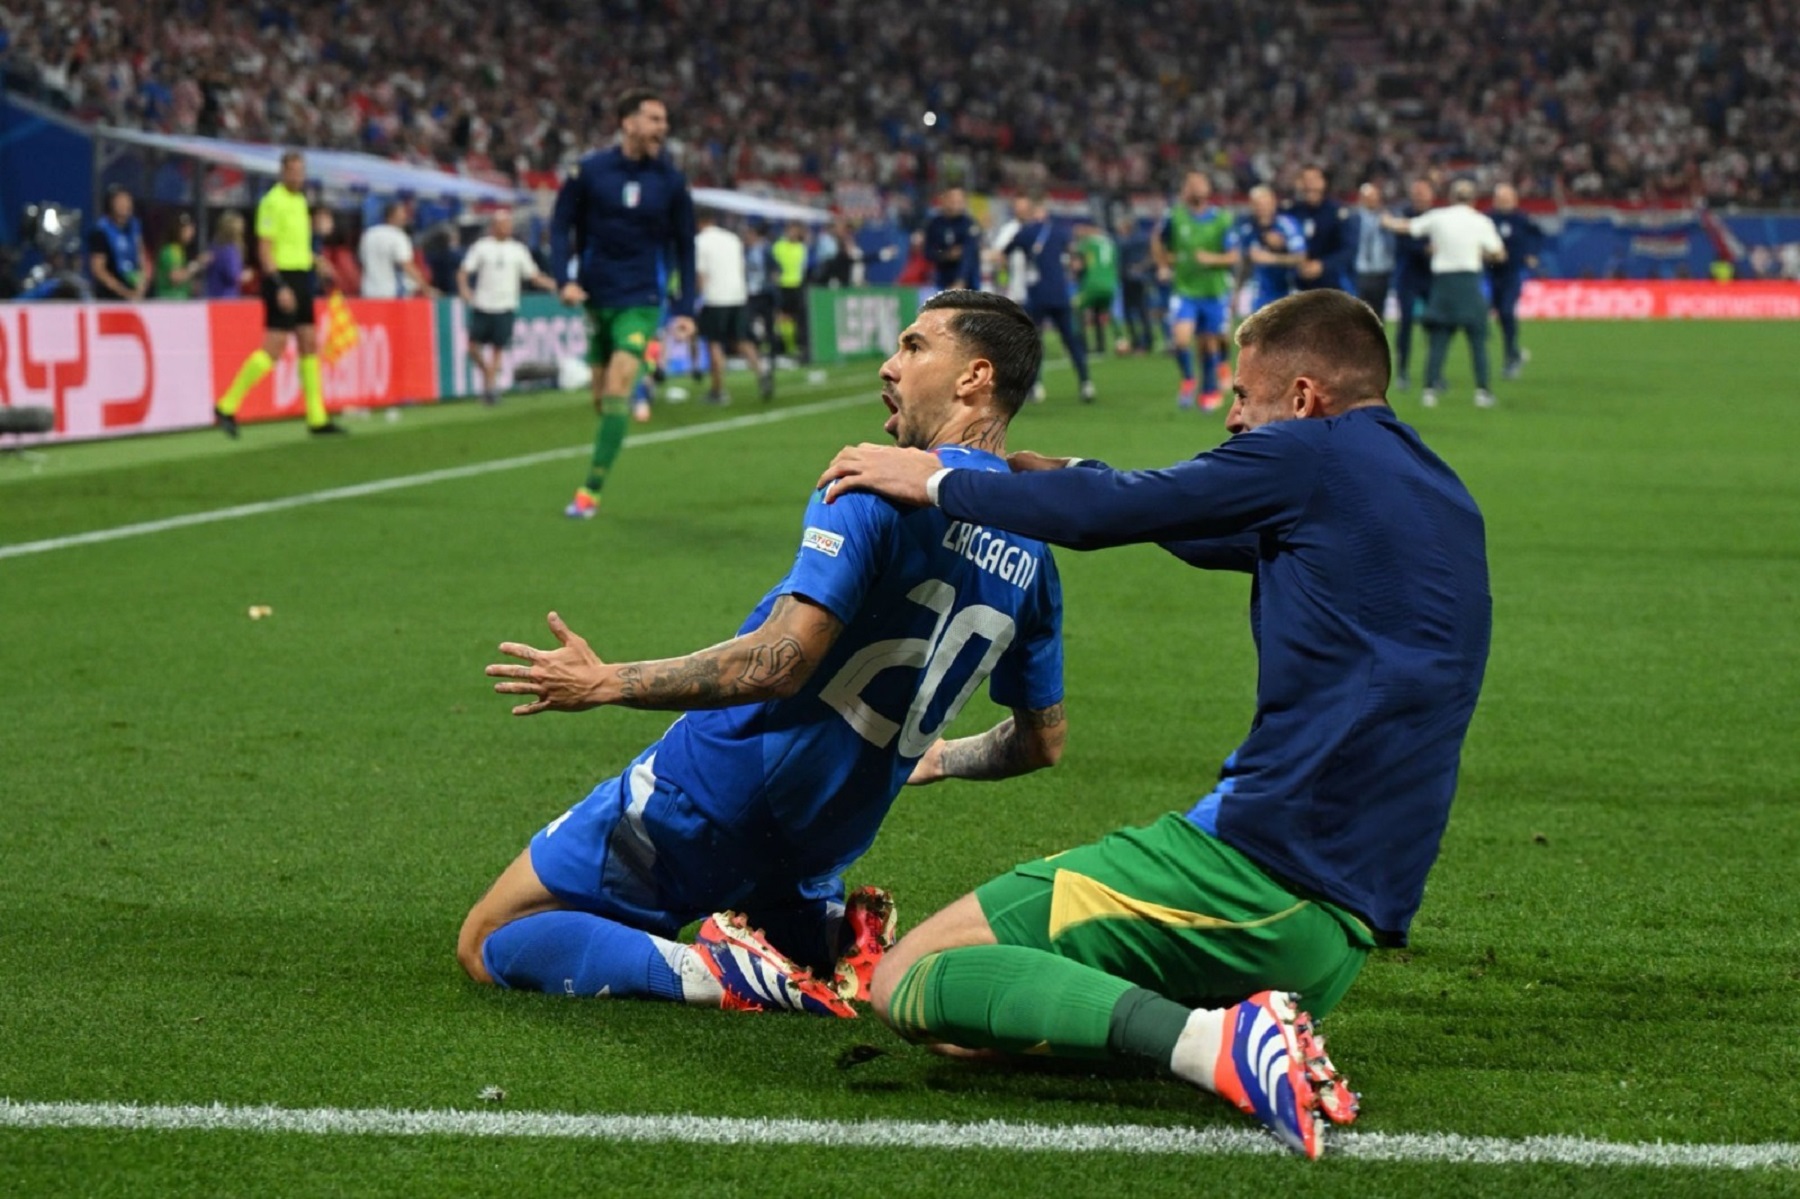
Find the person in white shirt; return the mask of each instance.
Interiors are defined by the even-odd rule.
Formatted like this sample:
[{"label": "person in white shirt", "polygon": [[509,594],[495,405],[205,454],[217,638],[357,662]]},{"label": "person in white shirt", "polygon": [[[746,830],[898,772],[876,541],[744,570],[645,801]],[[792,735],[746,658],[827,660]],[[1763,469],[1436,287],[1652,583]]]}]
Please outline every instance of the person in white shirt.
[{"label": "person in white shirt", "polygon": [[457,289],[468,310],[468,354],[483,378],[483,400],[490,405],[498,401],[497,381],[502,350],[508,349],[524,283],[548,291],[557,290],[554,281],[540,270],[526,247],[513,238],[513,213],[504,207],[493,214],[488,233],[470,246],[457,273]]},{"label": "person in white shirt", "polygon": [[1505,249],[1493,220],[1471,207],[1477,190],[1470,180],[1457,180],[1449,189],[1450,204],[1411,218],[1384,216],[1383,227],[1428,241],[1431,248],[1431,285],[1424,318],[1429,340],[1426,380],[1420,403],[1433,408],[1444,385],[1443,370],[1452,336],[1460,329],[1469,339],[1476,381],[1475,406],[1492,407],[1496,401],[1489,388],[1489,361],[1487,351],[1488,303],[1481,286],[1485,266],[1506,260]]},{"label": "person in white shirt", "polygon": [[740,354],[759,378],[759,393],[765,402],[773,397],[773,362],[762,359],[750,334],[745,244],[736,233],[719,225],[712,214],[704,211],[697,216],[698,231],[695,240],[695,269],[702,306],[698,319],[698,331],[709,347],[711,387],[706,402],[720,406],[729,402],[724,387],[725,361],[730,354]]},{"label": "person in white shirt", "polygon": [[[358,253],[363,275],[362,296],[368,299],[393,299],[408,294],[426,294],[429,288],[415,261],[413,243],[405,228],[408,212],[405,202],[395,200],[384,209],[382,222],[365,229],[359,242]],[[402,285],[402,278],[410,282],[410,291]]]}]

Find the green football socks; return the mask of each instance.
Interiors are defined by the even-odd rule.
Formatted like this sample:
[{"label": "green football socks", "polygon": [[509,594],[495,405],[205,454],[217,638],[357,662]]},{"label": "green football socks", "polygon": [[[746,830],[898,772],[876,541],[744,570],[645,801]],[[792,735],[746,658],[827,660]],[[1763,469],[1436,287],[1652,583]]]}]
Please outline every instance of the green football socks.
[{"label": "green football socks", "polygon": [[590,468],[585,485],[587,491],[597,494],[602,489],[611,468],[620,453],[629,425],[629,398],[624,396],[603,396],[601,400],[601,416],[595,439]]},{"label": "green football socks", "polygon": [[[1075,1057],[1102,1057],[1121,1048],[1113,1043],[1114,1013],[1133,992],[1150,995],[1126,981],[1054,954],[1018,946],[991,945],[955,948],[922,958],[907,971],[890,998],[889,1016],[896,1029],[912,1040],[981,1049]],[[1151,1027],[1161,1030],[1169,1014],[1152,1007],[1146,1019],[1141,998],[1131,1003],[1132,1046],[1148,1041]],[[1163,999],[1164,1003],[1186,1015],[1186,1010]]]}]

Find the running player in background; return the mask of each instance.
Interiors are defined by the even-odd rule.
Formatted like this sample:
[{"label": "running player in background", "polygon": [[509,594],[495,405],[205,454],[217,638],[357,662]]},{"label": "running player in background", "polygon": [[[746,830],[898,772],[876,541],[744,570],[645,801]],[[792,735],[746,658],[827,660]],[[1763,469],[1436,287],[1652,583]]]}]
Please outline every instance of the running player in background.
[{"label": "running player in background", "polygon": [[1239,219],[1233,229],[1230,243],[1249,273],[1252,284],[1252,310],[1257,311],[1296,291],[1295,269],[1305,258],[1307,244],[1303,231],[1293,219],[1277,211],[1277,197],[1268,186],[1256,186],[1249,192],[1250,212]]},{"label": "running player in background", "polygon": [[[1069,249],[1069,234],[1051,218],[1044,200],[1020,197],[1013,208],[1021,226],[1002,256],[1021,251],[1025,255],[1026,311],[1037,328],[1049,321],[1057,330],[1078,377],[1080,400],[1092,403],[1096,393],[1090,377],[1084,341],[1074,327],[1070,288],[1065,265]],[[1042,401],[1046,391],[1040,379],[1032,389],[1032,399]]]},{"label": "running player in background", "polygon": [[[1223,402],[1218,370],[1224,353],[1232,275],[1239,257],[1226,244],[1232,221],[1230,214],[1212,205],[1213,183],[1203,171],[1188,171],[1177,203],[1172,207],[1151,246],[1160,279],[1172,285],[1170,311],[1172,348],[1182,377],[1177,399],[1180,408],[1194,408],[1197,395],[1203,411],[1216,411]],[[1200,341],[1200,378],[1195,377],[1194,348],[1197,333]]]},{"label": "running player in background", "polygon": [[300,151],[288,150],[281,156],[279,181],[258,203],[255,222],[265,321],[264,343],[248,356],[230,386],[215,404],[215,422],[230,438],[239,436],[235,415],[250,389],[269,374],[291,336],[296,341],[299,355],[298,368],[308,430],[315,435],[340,435],[347,431],[331,419],[323,398],[314,313],[313,229],[304,190],[306,165]]},{"label": "running player in background", "polygon": [[[1055,764],[1064,739],[1060,589],[1054,561],[1041,544],[863,495],[826,506],[821,492],[808,505],[794,563],[730,641],[676,660],[605,664],[552,613],[549,621],[561,648],[545,651],[507,642],[502,651],[529,664],[488,666],[498,692],[523,697],[515,715],[613,705],[684,712],[655,744],[537,835],[470,912],[459,936],[458,959],[476,981],[561,995],[650,997],[720,1008],[776,1008],[852,1016],[845,998],[863,994],[892,928],[891,900],[867,887],[846,901],[842,872],[866,851],[901,785],[952,777],[1000,779]],[[1002,296],[956,289],[930,298],[880,371],[890,437],[970,471],[1007,473],[1005,434],[1040,367],[1042,342],[1026,313]],[[982,735],[946,742],[940,736],[982,682],[1012,715]],[[681,927],[711,913],[693,945],[674,941]]]},{"label": "running player in background", "polygon": [[1112,308],[1117,294],[1119,280],[1117,247],[1099,223],[1084,220],[1076,225],[1075,263],[1079,286],[1077,304],[1083,337],[1093,333],[1092,352],[1105,354],[1110,334]]},{"label": "running player in background", "polygon": [[587,477],[564,512],[568,517],[586,519],[597,515],[599,496],[626,438],[633,387],[643,369],[646,345],[656,334],[663,297],[664,259],[679,278],[670,333],[684,339],[693,337],[692,302],[695,227],[693,204],[686,178],[662,152],[668,133],[668,110],[654,92],[637,88],[624,93],[616,106],[621,132],[618,145],[586,155],[559,191],[552,219],[551,274],[561,282],[562,302],[586,307],[593,396],[600,418]]}]

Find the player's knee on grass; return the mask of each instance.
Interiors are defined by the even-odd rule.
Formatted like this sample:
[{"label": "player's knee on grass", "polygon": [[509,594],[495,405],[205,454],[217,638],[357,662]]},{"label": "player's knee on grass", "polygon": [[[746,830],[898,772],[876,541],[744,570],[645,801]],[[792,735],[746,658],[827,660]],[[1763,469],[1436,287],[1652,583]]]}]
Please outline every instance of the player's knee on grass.
[{"label": "player's knee on grass", "polygon": [[881,958],[871,981],[871,1004],[879,1018],[890,1025],[889,1004],[893,992],[910,968],[921,959],[933,953],[966,946],[995,944],[996,939],[975,895],[970,892],[930,917],[908,933]]}]

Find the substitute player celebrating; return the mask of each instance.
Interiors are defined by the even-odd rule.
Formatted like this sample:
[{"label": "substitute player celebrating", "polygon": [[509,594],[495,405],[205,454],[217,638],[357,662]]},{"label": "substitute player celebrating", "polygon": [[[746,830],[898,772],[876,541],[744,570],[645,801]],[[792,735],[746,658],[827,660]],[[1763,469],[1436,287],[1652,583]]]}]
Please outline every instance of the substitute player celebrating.
[{"label": "substitute player celebrating", "polygon": [[1325,1118],[1347,1122],[1356,1112],[1295,996],[1320,1013],[1339,1002],[1373,947],[1404,944],[1444,830],[1488,652],[1491,614],[1482,517],[1460,480],[1385,403],[1391,359],[1380,317],[1348,293],[1320,288],[1279,301],[1243,323],[1227,443],[1164,470],[1118,472],[1097,464],[1014,454],[1015,475],[967,473],[924,453],[870,446],[844,450],[826,473],[834,495],[850,486],[940,509],[946,516],[1082,549],[1153,541],[1194,567],[1253,573],[1250,617],[1259,655],[1257,706],[1247,739],[1225,762],[1217,783],[1192,809],[1004,873],[912,930],[875,973],[875,1008],[905,1036],[959,1047],[1146,1058],[1260,1118],[1295,1150],[1317,1157]]},{"label": "substitute player celebrating", "polygon": [[314,260],[312,224],[304,192],[306,163],[300,151],[289,150],[281,155],[279,182],[259,201],[255,221],[265,323],[264,342],[245,360],[231,385],[215,404],[215,422],[230,438],[238,437],[236,414],[249,390],[272,371],[290,336],[298,343],[298,371],[309,431],[316,435],[333,435],[347,432],[331,419],[323,398],[314,313]]},{"label": "substitute player celebrating", "polygon": [[593,395],[600,418],[587,477],[564,512],[569,517],[587,519],[597,514],[600,493],[622,447],[630,423],[630,397],[659,321],[667,271],[676,272],[676,287],[669,299],[672,312],[671,333],[678,340],[692,339],[695,216],[687,180],[662,151],[670,128],[665,104],[652,90],[634,89],[622,95],[616,106],[621,132],[618,145],[586,155],[558,193],[552,220],[551,261],[565,304],[586,306]]},{"label": "substitute player celebrating", "polygon": [[[1202,410],[1215,411],[1223,402],[1217,373],[1224,351],[1232,273],[1239,259],[1226,245],[1233,221],[1229,213],[1212,206],[1213,183],[1203,171],[1188,171],[1178,202],[1170,211],[1151,247],[1160,280],[1173,283],[1170,310],[1172,345],[1182,379],[1176,401],[1181,408],[1194,408],[1197,394]],[[1201,343],[1201,374],[1196,381],[1193,354],[1197,334]]]},{"label": "substitute player celebrating", "polygon": [[[865,888],[846,903],[841,872],[866,851],[902,783],[946,776],[999,779],[1056,763],[1063,741],[1059,582],[1043,544],[864,495],[828,507],[814,495],[791,568],[728,642],[673,660],[609,665],[551,614],[559,650],[502,645],[529,665],[490,665],[499,692],[527,697],[515,714],[616,705],[684,712],[659,741],[537,835],[467,916],[457,953],[475,980],[570,995],[647,996],[712,1007],[777,1008],[851,1016],[845,997],[864,994],[892,914],[886,898]],[[971,471],[1005,473],[1004,436],[1038,369],[1042,345],[1028,316],[1004,297],[958,289],[929,299],[880,372],[889,436]],[[984,680],[1011,716],[980,737],[944,744],[942,733]],[[674,942],[679,928],[710,913],[695,945]]]}]

